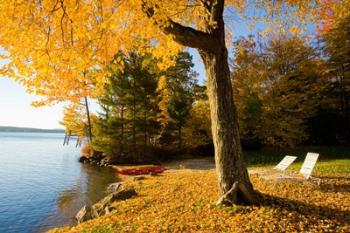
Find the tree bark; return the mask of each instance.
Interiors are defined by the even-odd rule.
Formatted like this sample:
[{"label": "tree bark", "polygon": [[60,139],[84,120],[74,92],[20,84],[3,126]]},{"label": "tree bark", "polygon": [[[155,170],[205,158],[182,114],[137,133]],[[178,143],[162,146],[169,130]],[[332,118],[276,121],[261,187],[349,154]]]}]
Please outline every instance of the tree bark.
[{"label": "tree bark", "polygon": [[182,148],[182,128],[183,127],[179,126],[178,131],[178,146],[181,151]]},{"label": "tree bark", "polygon": [[63,146],[65,146],[67,139],[67,132],[65,132],[64,143],[63,141]]},{"label": "tree bark", "polygon": [[[215,154],[216,171],[218,176],[219,188],[220,194],[224,197],[219,200],[218,204],[254,204],[256,201],[255,193],[251,184],[243,157],[243,153],[241,148],[236,109],[233,99],[233,93],[228,62],[227,50],[224,44],[216,43],[217,47],[216,53],[200,52],[206,70],[208,94],[209,100],[212,126],[211,124]],[[237,184],[233,190],[232,188],[235,183]]]},{"label": "tree bark", "polygon": [[133,103],[132,107],[133,115],[132,132],[132,140],[134,154],[136,151],[136,91],[135,80],[133,80]]},{"label": "tree bark", "polygon": [[124,149],[124,106],[122,103],[121,108],[120,114],[121,126],[120,142],[120,148],[119,146],[120,150],[120,155],[123,155]]},{"label": "tree bark", "polygon": [[[147,132],[148,128],[147,125],[148,127],[147,116],[147,112],[145,109],[144,113],[144,147],[146,150],[147,146]],[[147,105],[145,104],[146,107]],[[145,107],[146,110],[147,108]]]},{"label": "tree bark", "polygon": [[88,103],[87,97],[84,97],[86,110],[87,117],[88,121],[88,125],[89,139],[90,143],[92,143],[92,127],[91,123],[90,114]]}]

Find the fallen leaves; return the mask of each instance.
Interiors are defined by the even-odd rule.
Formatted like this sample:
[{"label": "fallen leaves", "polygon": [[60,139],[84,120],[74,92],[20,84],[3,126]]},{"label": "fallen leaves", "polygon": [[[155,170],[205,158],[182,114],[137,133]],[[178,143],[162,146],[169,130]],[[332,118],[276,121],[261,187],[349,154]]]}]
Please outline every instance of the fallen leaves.
[{"label": "fallen leaves", "polygon": [[134,187],[139,195],[128,200],[113,203],[117,209],[110,214],[74,227],[59,228],[51,231],[56,233],[61,232],[350,232],[350,177],[322,177],[322,184],[319,188],[303,182],[281,182],[277,183],[260,179],[258,175],[252,175],[251,179],[256,190],[260,192],[262,197],[262,204],[258,206],[246,207],[242,206],[218,207],[214,205],[218,197],[215,171],[210,171],[179,170],[166,172],[162,175],[126,184]]}]

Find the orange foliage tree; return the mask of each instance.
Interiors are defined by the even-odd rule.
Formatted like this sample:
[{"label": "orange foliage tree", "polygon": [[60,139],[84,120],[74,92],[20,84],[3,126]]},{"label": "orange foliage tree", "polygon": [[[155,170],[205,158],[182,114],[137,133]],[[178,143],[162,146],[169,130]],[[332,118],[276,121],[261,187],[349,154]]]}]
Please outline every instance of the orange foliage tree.
[{"label": "orange foliage tree", "polygon": [[[215,157],[221,197],[218,204],[256,203],[257,199],[248,175],[242,152],[228,64],[228,54],[225,41],[227,34],[224,19],[242,17],[255,20],[259,17],[276,26],[284,25],[294,30],[300,24],[306,24],[310,15],[317,15],[317,7],[320,0],[260,0],[256,1],[240,0],[128,0],[77,0],[73,1],[63,0],[1,0],[0,5],[0,44],[6,52],[3,57],[9,59],[9,63],[2,68],[2,73],[14,78],[27,87],[30,92],[43,96],[43,104],[66,100],[77,101],[82,97],[99,95],[105,81],[107,69],[103,69],[118,51],[128,52],[133,49],[142,54],[151,53],[162,60],[161,66],[166,67],[172,64],[174,56],[185,47],[191,47],[198,50],[205,66],[207,78],[213,140],[215,148]],[[258,16],[251,13],[256,12]]]},{"label": "orange foliage tree", "polygon": [[350,0],[324,0],[320,1],[320,9],[319,13],[320,17],[320,22],[318,26],[318,32],[319,34],[323,34],[328,32],[333,28],[343,19],[344,19],[350,15]]}]

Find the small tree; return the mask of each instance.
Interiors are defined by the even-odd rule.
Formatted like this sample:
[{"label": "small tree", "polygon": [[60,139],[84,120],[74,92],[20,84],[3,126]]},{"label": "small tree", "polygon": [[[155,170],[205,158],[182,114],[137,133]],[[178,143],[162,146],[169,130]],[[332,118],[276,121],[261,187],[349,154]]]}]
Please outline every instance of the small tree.
[{"label": "small tree", "polygon": [[78,138],[78,140],[83,140],[83,138],[87,135],[88,127],[86,113],[84,113],[84,110],[83,105],[75,105],[73,104],[65,108],[64,113],[63,119],[59,123],[65,128],[65,132],[68,137],[72,135],[76,135]]}]

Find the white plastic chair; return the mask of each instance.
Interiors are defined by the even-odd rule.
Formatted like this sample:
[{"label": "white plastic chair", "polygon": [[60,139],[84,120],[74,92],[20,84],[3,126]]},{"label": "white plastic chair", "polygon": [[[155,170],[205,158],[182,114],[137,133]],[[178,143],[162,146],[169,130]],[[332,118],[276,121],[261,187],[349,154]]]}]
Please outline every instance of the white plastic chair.
[{"label": "white plastic chair", "polygon": [[287,155],[271,170],[260,171],[255,174],[261,175],[260,176],[261,178],[266,179],[271,179],[271,176],[275,178],[276,174],[283,173],[297,158],[298,157],[294,156]]},{"label": "white plastic chair", "polygon": [[[308,152],[303,163],[301,168],[299,172],[300,173],[302,177],[291,176],[287,175],[287,176],[282,175],[276,178],[279,180],[281,179],[286,180],[304,181],[308,181],[312,179],[311,175],[314,169],[318,159],[319,155],[318,153]],[[319,179],[317,179],[317,184],[319,185],[321,180]]]},{"label": "white plastic chair", "polygon": [[292,156],[288,155],[286,156],[281,160],[279,164],[276,165],[273,169],[281,172],[285,171],[297,158],[296,156]]},{"label": "white plastic chair", "polygon": [[300,170],[300,174],[301,174],[306,178],[304,179],[308,179],[310,178],[313,171],[317,162],[319,155],[320,154],[316,153],[308,152],[305,159],[303,164]]}]

